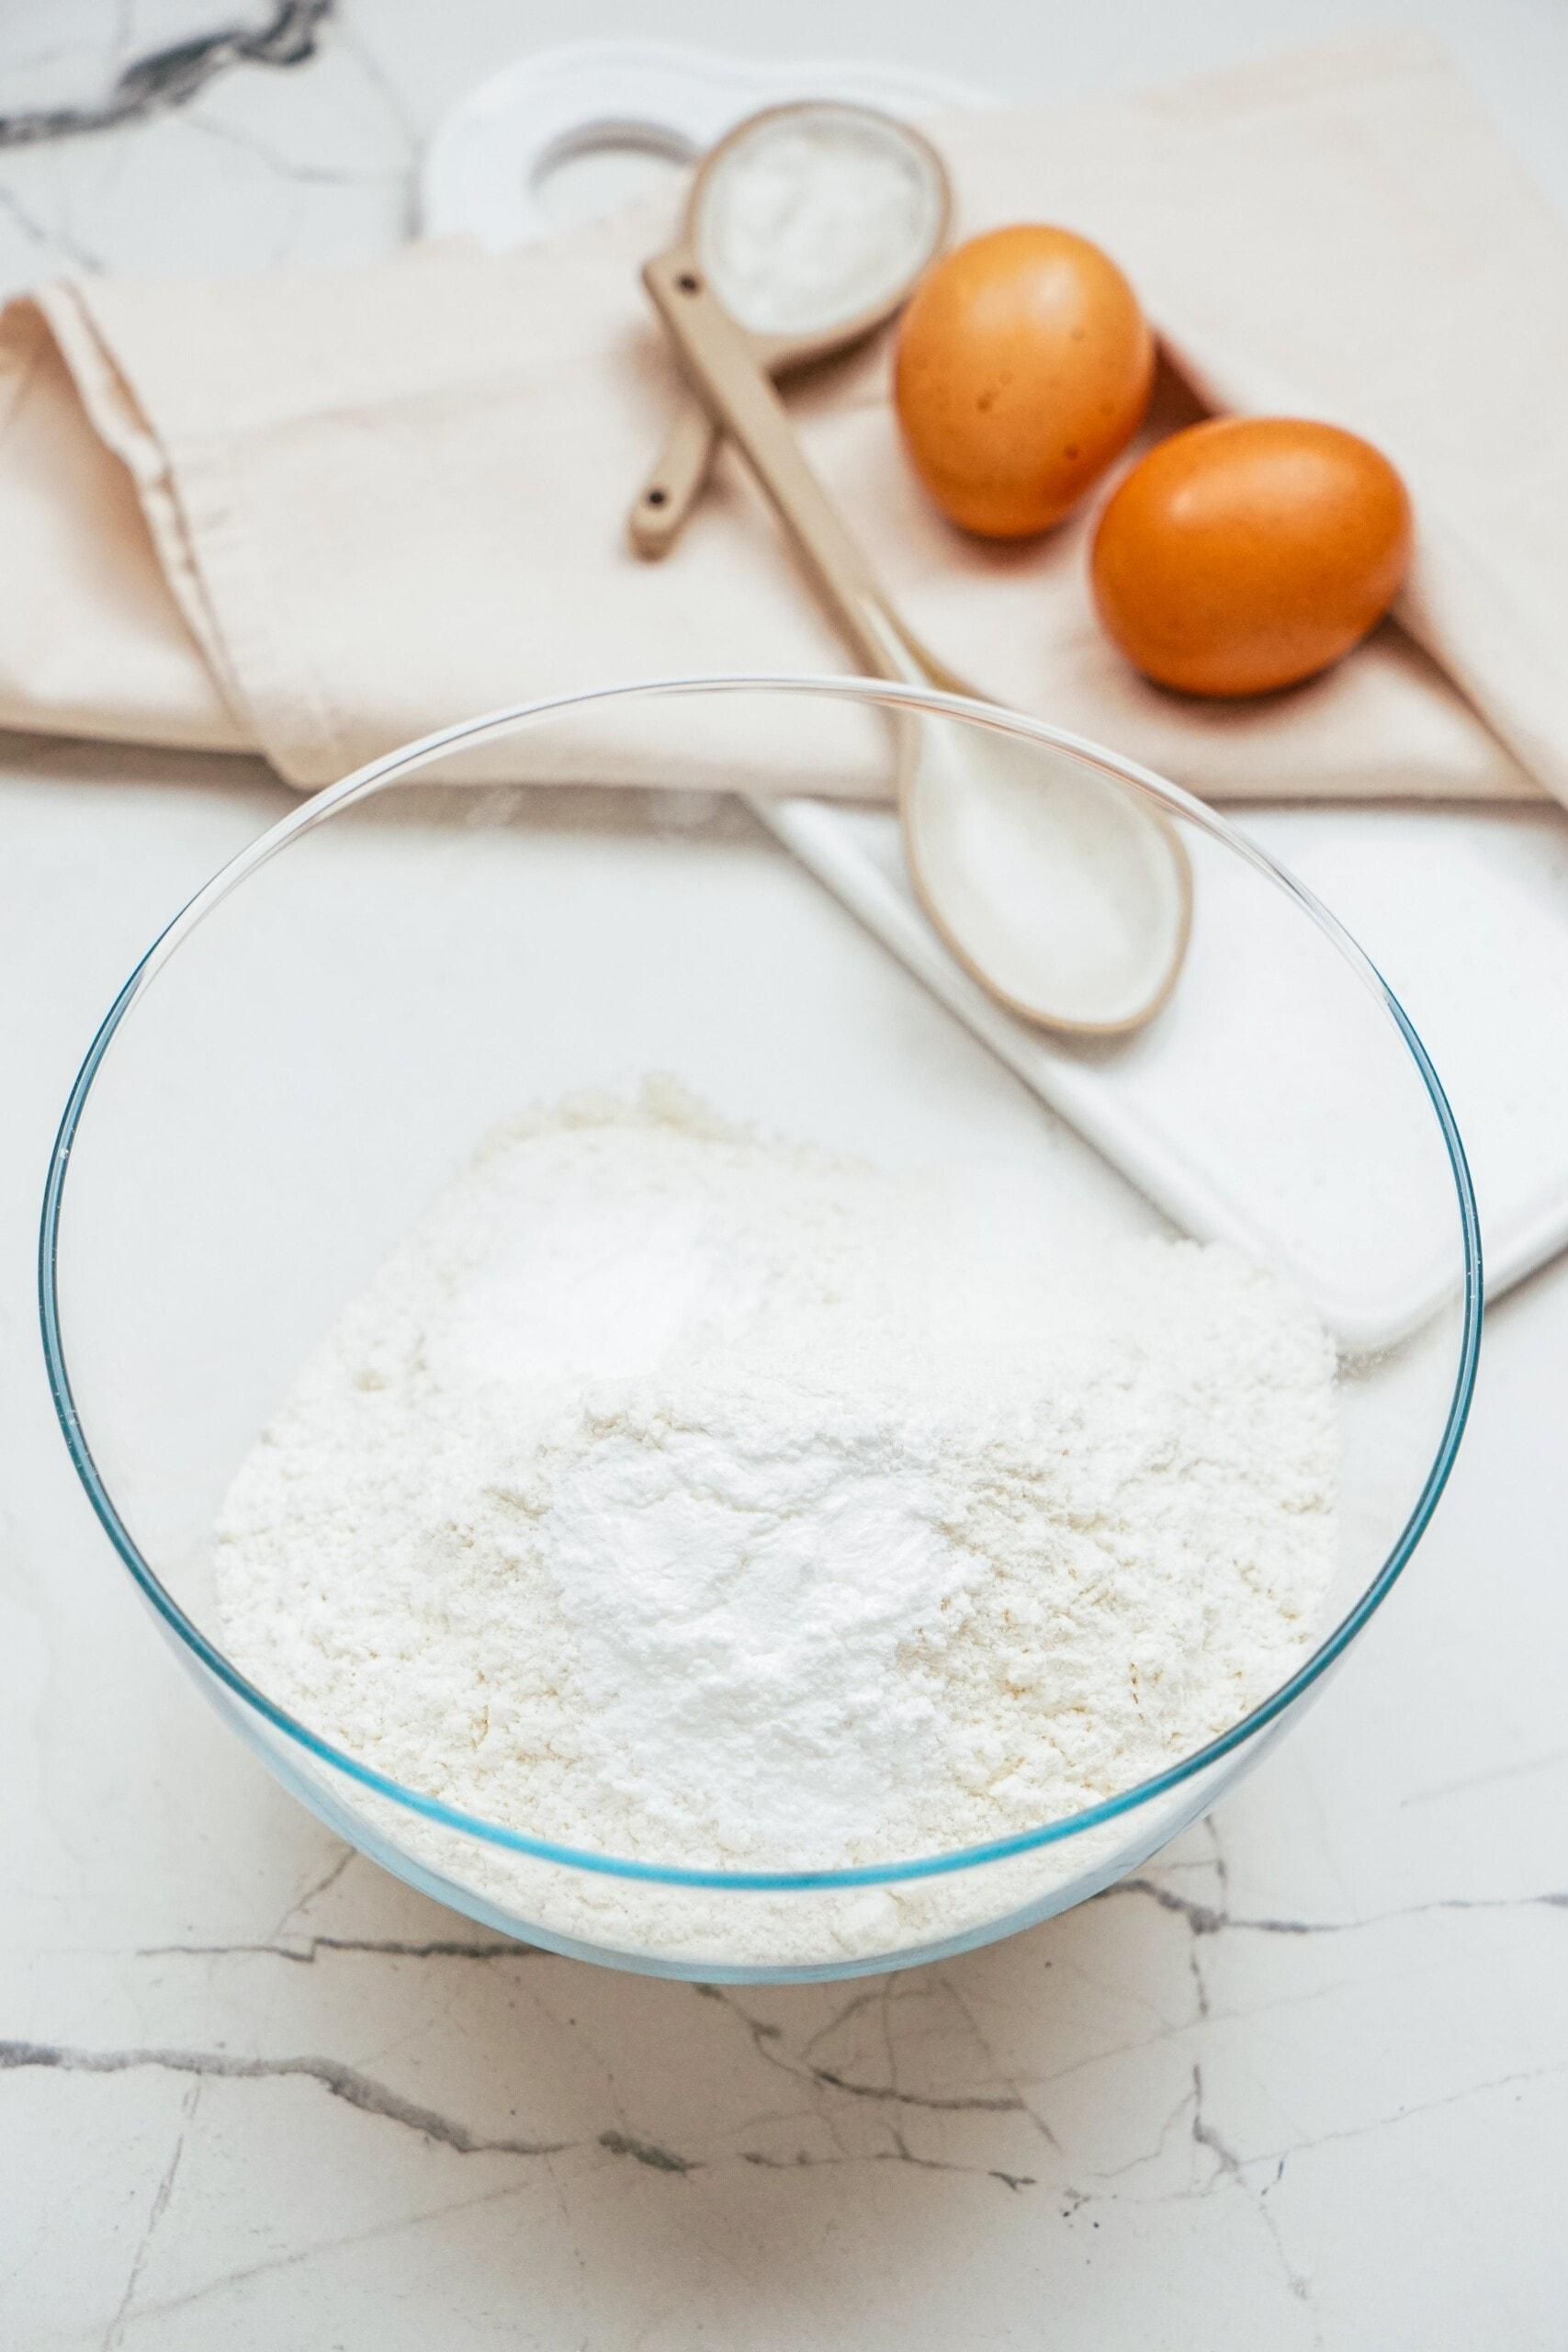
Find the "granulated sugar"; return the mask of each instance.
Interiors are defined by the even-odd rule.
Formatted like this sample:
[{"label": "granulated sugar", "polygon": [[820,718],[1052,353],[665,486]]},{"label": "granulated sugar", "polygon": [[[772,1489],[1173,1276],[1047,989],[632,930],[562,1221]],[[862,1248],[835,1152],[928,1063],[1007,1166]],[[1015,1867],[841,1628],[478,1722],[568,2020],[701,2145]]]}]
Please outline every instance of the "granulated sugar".
[{"label": "granulated sugar", "polygon": [[[698,1868],[807,1869],[907,1860],[1028,1828],[1126,1789],[1227,1728],[1301,1662],[1333,1571],[1336,1442],[1332,1348],[1297,1295],[1227,1250],[1156,1240],[1110,1245],[1087,1263],[1024,1264],[970,1248],[953,1213],[928,1185],[735,1133],[667,1089],[632,1107],[585,1102],[502,1132],[412,1232],[310,1361],[233,1485],[216,1559],[223,1631],[239,1665],[314,1729],[397,1780],[503,1825],[581,1849]],[[644,1890],[603,1879],[567,1932],[647,1942]],[[761,1901],[732,1931],[754,1955],[778,1928]],[[829,1894],[794,1897],[792,1940],[812,1942],[801,1905],[844,1906]]]}]

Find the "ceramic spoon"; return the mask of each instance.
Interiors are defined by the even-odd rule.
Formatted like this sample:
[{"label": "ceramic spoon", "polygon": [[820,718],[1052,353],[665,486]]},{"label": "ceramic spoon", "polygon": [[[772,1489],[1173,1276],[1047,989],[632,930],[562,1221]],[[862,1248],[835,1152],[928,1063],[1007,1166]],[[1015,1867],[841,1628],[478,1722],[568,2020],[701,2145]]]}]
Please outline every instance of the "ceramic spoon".
[{"label": "ceramic spoon", "polygon": [[[750,116],[708,153],[692,187],[682,231],[761,371],[773,377],[854,346],[892,318],[945,239],[951,210],[950,187],[942,160],[925,139],[874,111],[817,100],[773,107]],[[708,405],[687,387],[665,447],[632,506],[627,529],[636,552],[652,560],[669,552],[706,478],[720,435]],[[761,282],[746,265],[760,240],[790,239],[799,261],[793,284]],[[855,172],[840,182],[840,201],[813,163],[824,137],[854,153]]]},{"label": "ceramic spoon", "polygon": [[[1190,922],[1190,875],[1185,854],[1168,825],[1130,786],[1044,743],[911,709],[901,730],[898,799],[905,852],[914,887],[929,916],[964,965],[999,1001],[1035,1024],[1068,1034],[1114,1035],[1144,1024],[1169,995],[1185,952]],[[818,588],[868,673],[891,681],[974,694],[913,639],[882,593],[865,559],[804,457],[773,382],[709,279],[700,213],[673,246],[648,264],[643,278],[711,417],[734,437],[796,543]],[[761,117],[732,132],[725,146],[737,153]],[[872,115],[894,137],[916,139],[903,125]],[[861,109],[818,109],[842,119]]]}]

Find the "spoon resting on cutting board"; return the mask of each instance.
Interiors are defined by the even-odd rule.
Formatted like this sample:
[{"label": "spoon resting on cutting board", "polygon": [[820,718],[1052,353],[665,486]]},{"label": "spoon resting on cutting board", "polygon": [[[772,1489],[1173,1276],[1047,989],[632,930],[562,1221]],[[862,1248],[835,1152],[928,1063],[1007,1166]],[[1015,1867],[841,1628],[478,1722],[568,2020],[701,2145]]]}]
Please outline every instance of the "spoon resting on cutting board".
[{"label": "spoon resting on cutting board", "polygon": [[[973,728],[911,708],[901,716],[897,806],[910,880],[929,917],[959,960],[1003,1005],[1034,1024],[1066,1034],[1110,1036],[1138,1029],[1164,1004],[1180,968],[1190,928],[1191,878],[1185,853],[1168,824],[1128,786],[1042,743],[997,732],[977,744]],[[680,237],[645,266],[644,280],[707,413],[738,445],[797,546],[819,593],[869,674],[905,684],[934,687],[985,701],[920,645],[900,620],[800,448],[772,379],[714,285],[705,255],[722,247],[723,223],[708,223],[708,207],[723,201],[728,175],[703,173]],[[872,110],[824,103],[766,112],[738,127],[723,144],[733,186],[751,139],[774,137],[780,112],[807,118],[825,169],[838,144],[863,150],[867,122],[886,146],[903,141],[924,172],[932,152],[916,131]]]}]

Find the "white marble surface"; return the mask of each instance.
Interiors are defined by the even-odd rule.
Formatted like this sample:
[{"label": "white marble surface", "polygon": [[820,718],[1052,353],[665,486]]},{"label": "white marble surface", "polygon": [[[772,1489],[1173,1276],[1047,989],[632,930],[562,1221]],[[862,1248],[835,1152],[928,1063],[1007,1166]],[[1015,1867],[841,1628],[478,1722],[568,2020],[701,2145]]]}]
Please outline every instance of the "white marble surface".
[{"label": "white marble surface", "polygon": [[[1568,1744],[1560,1690],[1568,1623],[1561,1434],[1568,1268],[1548,1270],[1497,1310],[1467,1447],[1418,1561],[1335,1687],[1273,1761],[1140,1882],[1004,1947],[866,1984],[738,1995],[625,1978],[503,1946],[353,1858],[275,1790],[175,1671],[96,1530],[52,1428],[34,1338],[30,1245],[48,1136],[90,1028],[133,958],[180,897],[287,804],[254,766],[13,741],[0,745],[0,965],[8,1011],[0,1170],[0,2344],[249,2352],[513,2346],[778,2352],[803,2346],[1332,2346],[1332,2352],[1559,2347],[1568,2336],[1562,2187],[1568,2162]],[[309,61],[230,64],[195,96],[111,131],[0,150],[0,277],[12,285],[73,261],[113,267],[372,253],[400,232],[415,143],[443,104],[525,36],[506,0],[339,2]],[[1369,6],[1105,5],[1048,38],[1040,10],[998,0],[953,10],[758,6],[738,22],[714,0],[667,0],[656,29],[676,39],[868,53],[892,40],[919,62],[1028,89],[1106,87],[1368,19]],[[0,113],[100,99],[120,62],[214,22],[201,0],[14,0],[0,30]],[[1419,12],[1450,39],[1539,170],[1568,202],[1560,127],[1568,24],[1539,6],[1451,0]],[[526,12],[529,40],[649,28],[642,9],[544,0]]]}]

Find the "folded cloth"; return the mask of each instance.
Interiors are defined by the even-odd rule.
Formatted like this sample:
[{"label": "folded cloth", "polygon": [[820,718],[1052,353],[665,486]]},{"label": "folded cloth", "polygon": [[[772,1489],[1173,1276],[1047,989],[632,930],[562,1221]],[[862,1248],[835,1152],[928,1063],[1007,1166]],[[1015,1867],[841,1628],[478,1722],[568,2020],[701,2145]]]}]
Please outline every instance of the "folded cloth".
[{"label": "folded cloth", "polygon": [[[460,715],[615,680],[696,671],[837,672],[849,662],[758,492],[729,453],[676,553],[649,567],[626,547],[625,508],[669,417],[675,377],[636,274],[671,225],[666,199],[501,257],[447,240],[355,270],[301,268],[208,282],[79,279],[13,303],[0,319],[0,724],[264,753],[296,786],[313,786]],[[1368,434],[1404,469],[1417,507],[1419,550],[1398,617],[1332,673],[1288,694],[1230,706],[1185,700],[1144,684],[1098,632],[1084,583],[1086,519],[1032,544],[983,544],[949,528],[912,483],[889,411],[886,342],[818,372],[790,395],[806,446],[917,634],[981,690],[1138,756],[1209,797],[1568,795],[1568,699],[1555,675],[1568,631],[1568,239],[1438,52],[1403,36],[1348,44],[1117,103],[947,117],[933,127],[955,181],[959,234],[1022,217],[1061,220],[1103,243],[1129,269],[1186,384],[1213,407],[1323,416]],[[829,792],[882,788],[852,744],[803,733],[795,784]],[[694,782],[750,782],[721,728],[693,753]],[[635,741],[612,739],[594,774],[641,782],[653,773]]]}]

